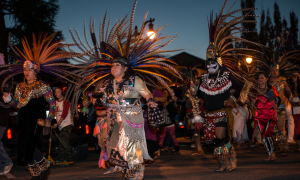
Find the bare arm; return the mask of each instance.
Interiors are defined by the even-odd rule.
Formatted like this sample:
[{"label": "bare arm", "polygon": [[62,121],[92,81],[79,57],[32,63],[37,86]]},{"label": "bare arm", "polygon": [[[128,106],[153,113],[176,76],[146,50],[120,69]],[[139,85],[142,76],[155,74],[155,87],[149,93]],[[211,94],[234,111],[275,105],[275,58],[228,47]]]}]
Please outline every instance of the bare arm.
[{"label": "bare arm", "polygon": [[289,99],[292,95],[292,92],[288,85],[286,81],[285,80],[284,85],[285,93],[288,97]]},{"label": "bare arm", "polygon": [[165,103],[167,101],[167,97],[163,96],[164,97],[156,97],[153,99],[157,102]]},{"label": "bare arm", "polygon": [[97,110],[96,112],[97,116],[104,117],[102,116],[106,116],[107,111],[105,110]]}]

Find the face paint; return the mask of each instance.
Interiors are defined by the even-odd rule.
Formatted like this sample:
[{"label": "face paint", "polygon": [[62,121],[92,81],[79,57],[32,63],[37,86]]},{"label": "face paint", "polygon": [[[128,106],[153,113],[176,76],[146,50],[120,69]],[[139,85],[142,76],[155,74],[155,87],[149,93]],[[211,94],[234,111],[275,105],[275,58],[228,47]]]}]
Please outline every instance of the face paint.
[{"label": "face paint", "polygon": [[217,62],[213,61],[209,61],[207,64],[207,69],[209,74],[213,74],[217,72],[219,69],[219,64]]}]

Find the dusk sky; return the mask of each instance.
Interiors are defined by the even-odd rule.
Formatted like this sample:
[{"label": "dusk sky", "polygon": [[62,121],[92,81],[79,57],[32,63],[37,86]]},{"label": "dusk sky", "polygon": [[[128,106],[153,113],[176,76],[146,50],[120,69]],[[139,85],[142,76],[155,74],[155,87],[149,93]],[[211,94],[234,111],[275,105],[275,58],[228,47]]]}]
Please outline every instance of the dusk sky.
[{"label": "dusk sky", "polygon": [[[225,0],[139,0],[137,6],[134,19],[134,25],[137,25],[140,29],[145,12],[149,11],[147,19],[155,17],[154,30],[168,24],[170,25],[159,32],[163,36],[173,36],[179,33],[178,37],[164,49],[185,49],[184,51],[201,58],[205,59],[205,53],[209,42],[208,39],[208,33],[207,18],[211,11],[215,13],[219,12]],[[95,16],[96,29],[100,28],[99,27],[100,18],[104,16],[106,9],[114,24],[116,19],[123,18],[126,14],[130,14],[134,1],[135,0],[59,0],[60,10],[58,16],[57,15],[56,29],[61,30],[67,43],[73,43],[68,28],[77,29],[81,38],[84,39],[83,26],[86,19],[88,28],[90,17]],[[300,0],[276,0],[279,6],[281,13],[281,18],[285,17],[289,24],[289,12],[293,10],[299,19]],[[261,14],[262,6],[266,11],[269,7],[272,19],[273,17],[274,0],[256,0],[256,7],[259,9],[255,11],[255,14],[259,15]],[[237,0],[236,4],[234,5],[233,10],[240,9],[240,0]],[[235,0],[229,0],[227,6],[227,11],[234,1]],[[180,52],[174,52],[167,55],[173,55]],[[259,25],[259,17],[257,19]]]}]

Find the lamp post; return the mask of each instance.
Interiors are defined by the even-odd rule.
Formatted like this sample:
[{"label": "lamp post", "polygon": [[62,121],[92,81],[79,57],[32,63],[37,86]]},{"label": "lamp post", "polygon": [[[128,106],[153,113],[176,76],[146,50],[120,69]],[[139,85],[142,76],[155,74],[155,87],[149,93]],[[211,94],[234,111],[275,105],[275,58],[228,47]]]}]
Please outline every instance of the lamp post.
[{"label": "lamp post", "polygon": [[[150,38],[148,39],[153,39],[155,36],[154,27],[153,29],[153,24],[152,24],[155,20],[154,18],[150,18],[150,20],[146,21],[144,24],[145,27],[147,23],[151,23],[149,25],[149,29],[147,33],[147,36]],[[135,30],[133,34],[133,36],[138,37],[136,36],[140,35],[140,32],[138,32],[138,28],[139,27],[135,26]]]},{"label": "lamp post", "polygon": [[252,60],[252,59],[253,58],[250,57],[246,58],[246,60],[247,64],[251,64]]},{"label": "lamp post", "polygon": [[156,20],[153,18],[154,19],[150,18],[150,20],[146,21],[145,24],[146,25],[147,23],[151,23],[149,25],[149,29],[147,33],[147,36],[151,39],[153,39],[155,36],[155,32],[154,31],[152,22],[153,22]]}]

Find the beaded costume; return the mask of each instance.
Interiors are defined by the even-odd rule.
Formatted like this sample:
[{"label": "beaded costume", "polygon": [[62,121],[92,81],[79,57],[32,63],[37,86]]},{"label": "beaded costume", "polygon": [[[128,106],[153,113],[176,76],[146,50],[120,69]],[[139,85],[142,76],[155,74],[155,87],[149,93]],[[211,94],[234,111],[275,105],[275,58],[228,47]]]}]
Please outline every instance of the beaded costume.
[{"label": "beaded costume", "polygon": [[[222,171],[227,170],[231,171],[236,168],[236,157],[234,149],[229,140],[230,140],[232,135],[233,117],[231,108],[225,105],[225,101],[232,99],[234,101],[238,98],[242,87],[233,75],[240,76],[238,73],[238,64],[240,56],[243,58],[248,56],[246,52],[259,53],[261,52],[250,48],[234,47],[233,43],[238,42],[250,44],[256,46],[263,47],[262,45],[245,39],[235,35],[242,32],[239,27],[235,27],[238,23],[255,23],[255,20],[245,20],[244,18],[256,16],[249,13],[256,8],[248,8],[231,11],[231,9],[235,3],[231,6],[227,12],[223,14],[227,3],[227,0],[226,0],[219,14],[214,20],[212,12],[208,23],[209,33],[209,45],[206,54],[206,66],[208,73],[202,75],[198,91],[197,96],[204,99],[204,103],[205,111],[203,117],[198,116],[193,119],[194,123],[199,123],[203,128],[204,135],[207,143],[214,143],[215,147],[214,152],[214,156],[219,160],[220,168],[216,171]],[[227,128],[228,136],[222,139],[215,136],[215,131],[216,127],[223,127]],[[234,16],[235,14],[243,11],[243,16]],[[227,68],[222,69],[222,66]]]},{"label": "beaded costume", "polygon": [[[94,25],[90,25],[91,34],[94,46],[97,47],[94,54],[88,53],[93,61],[89,66],[85,68],[87,75],[78,83],[78,87],[84,86],[84,91],[92,85],[96,85],[96,89],[105,94],[104,99],[108,108],[107,113],[108,123],[107,152],[110,163],[118,170],[122,170],[126,178],[142,179],[144,176],[144,166],[142,165],[143,159],[152,159],[148,154],[147,149],[144,128],[144,121],[141,109],[140,96],[147,97],[152,93],[146,88],[146,83],[156,87],[158,82],[167,88],[172,96],[175,96],[165,81],[171,81],[167,74],[181,78],[180,74],[169,64],[176,64],[176,63],[160,54],[164,52],[172,52],[160,50],[170,43],[175,37],[165,43],[156,44],[161,40],[167,37],[156,37],[152,39],[143,36],[145,29],[146,14],[139,34],[133,34],[133,19],[137,0],[136,0],[132,10],[131,17],[127,20],[127,16],[116,23],[110,31],[105,33],[105,21],[103,21],[100,34],[100,43],[94,37]],[[133,74],[117,83],[111,76],[112,63],[118,63],[130,67],[134,72],[140,74]],[[84,52],[85,50],[80,42],[80,47]],[[156,33],[163,28],[160,28],[154,32]]]},{"label": "beaded costume", "polygon": [[255,104],[256,110],[255,115],[254,128],[252,141],[256,138],[256,134],[260,132],[261,138],[262,136],[263,143],[265,146],[266,151],[269,156],[273,153],[274,153],[274,145],[272,137],[275,124],[276,124],[277,113],[276,109],[274,109],[275,102],[275,98],[277,98],[278,94],[275,88],[273,87],[269,89],[268,89],[266,93],[262,95],[263,94],[257,94],[256,90],[252,92],[255,96],[257,100],[256,100]]},{"label": "beaded costume", "polygon": [[[28,84],[24,78],[24,82],[17,84],[14,97],[9,96],[4,97],[7,103],[19,109],[19,119],[18,124],[19,128],[18,139],[18,164],[21,165],[28,163],[28,170],[34,178],[46,179],[49,172],[50,163],[43,156],[38,147],[43,128],[42,126],[38,125],[38,119],[40,122],[45,119],[47,122],[51,122],[55,115],[56,104],[51,87],[42,81],[35,78],[34,83]],[[15,49],[11,44],[11,48],[14,54],[10,53],[11,56],[21,63],[11,64],[0,66],[0,76],[4,78],[2,82],[1,87],[13,76],[23,73],[23,69],[33,69],[37,74],[41,71],[59,77],[57,78],[73,82],[73,78],[79,77],[76,74],[71,72],[66,68],[78,68],[80,67],[63,62],[66,58],[76,56],[79,54],[66,52],[59,49],[65,46],[61,41],[53,42],[52,41],[56,34],[56,32],[48,36],[40,34],[37,38],[33,33],[32,46],[28,42],[26,38],[22,38],[23,49],[22,51],[17,48]],[[49,114],[46,118],[46,102],[49,102]]]},{"label": "beaded costume", "polygon": [[[178,69],[180,72],[187,77],[186,81],[190,82],[190,86],[186,93],[184,98],[188,101],[186,107],[193,107],[191,108],[187,108],[185,117],[187,117],[188,124],[190,124],[194,117],[199,116],[201,112],[200,108],[204,108],[203,107],[202,103],[200,106],[200,99],[195,94],[197,91],[198,85],[199,87],[200,80],[198,77],[198,72],[194,69],[198,66],[196,66],[191,69],[183,68]],[[199,123],[195,123],[195,131],[193,135],[193,136],[195,143],[196,148],[196,152],[191,155],[196,156],[200,156],[204,154],[204,152],[201,145],[201,138],[199,134],[200,134],[201,124]]]},{"label": "beaded costume", "polygon": [[143,80],[138,75],[133,75],[119,83],[115,83],[116,93],[114,93],[114,80],[107,80],[99,91],[104,92],[104,99],[106,99],[108,110],[108,135],[107,142],[108,140],[107,150],[110,163],[120,167],[130,175],[132,170],[137,170],[143,162],[143,159],[152,159],[148,154],[146,143],[144,128],[144,123],[140,99],[140,94],[145,97],[147,95],[152,93],[147,89]]},{"label": "beaded costume", "polygon": [[[18,143],[19,141],[18,150],[18,163],[21,164],[31,162],[33,157],[34,152],[37,147],[38,140],[43,128],[37,125],[37,119],[44,119],[51,121],[55,115],[55,99],[54,99],[51,87],[41,81],[36,81],[29,85],[25,82],[19,83],[16,88],[14,96],[9,103],[10,105],[19,109],[19,122],[18,126],[21,127],[19,131],[19,136]],[[46,114],[45,110],[46,108],[45,103],[45,99],[49,104],[49,115],[46,119]]]},{"label": "beaded costume", "polygon": [[[275,51],[272,57],[262,57],[257,60],[258,64],[255,67],[259,70],[249,75],[253,76],[263,72],[270,72],[272,67],[279,71],[279,75],[278,80],[273,82],[269,78],[269,85],[274,86],[279,95],[280,102],[278,106],[277,113],[277,119],[287,119],[288,122],[293,124],[294,121],[291,110],[291,106],[287,99],[292,98],[292,93],[288,94],[290,90],[285,89],[286,87],[289,89],[286,85],[286,81],[285,77],[291,76],[295,73],[299,73],[299,69],[294,65],[299,59],[300,55],[300,49],[295,38],[292,33],[288,31],[285,31],[279,35],[276,40],[275,47]],[[289,127],[289,139],[287,136],[285,130],[277,132],[276,139],[279,143],[280,151],[284,153],[289,150],[288,142],[287,141],[288,139],[292,140],[293,126]],[[287,93],[289,97],[284,97]]]}]

